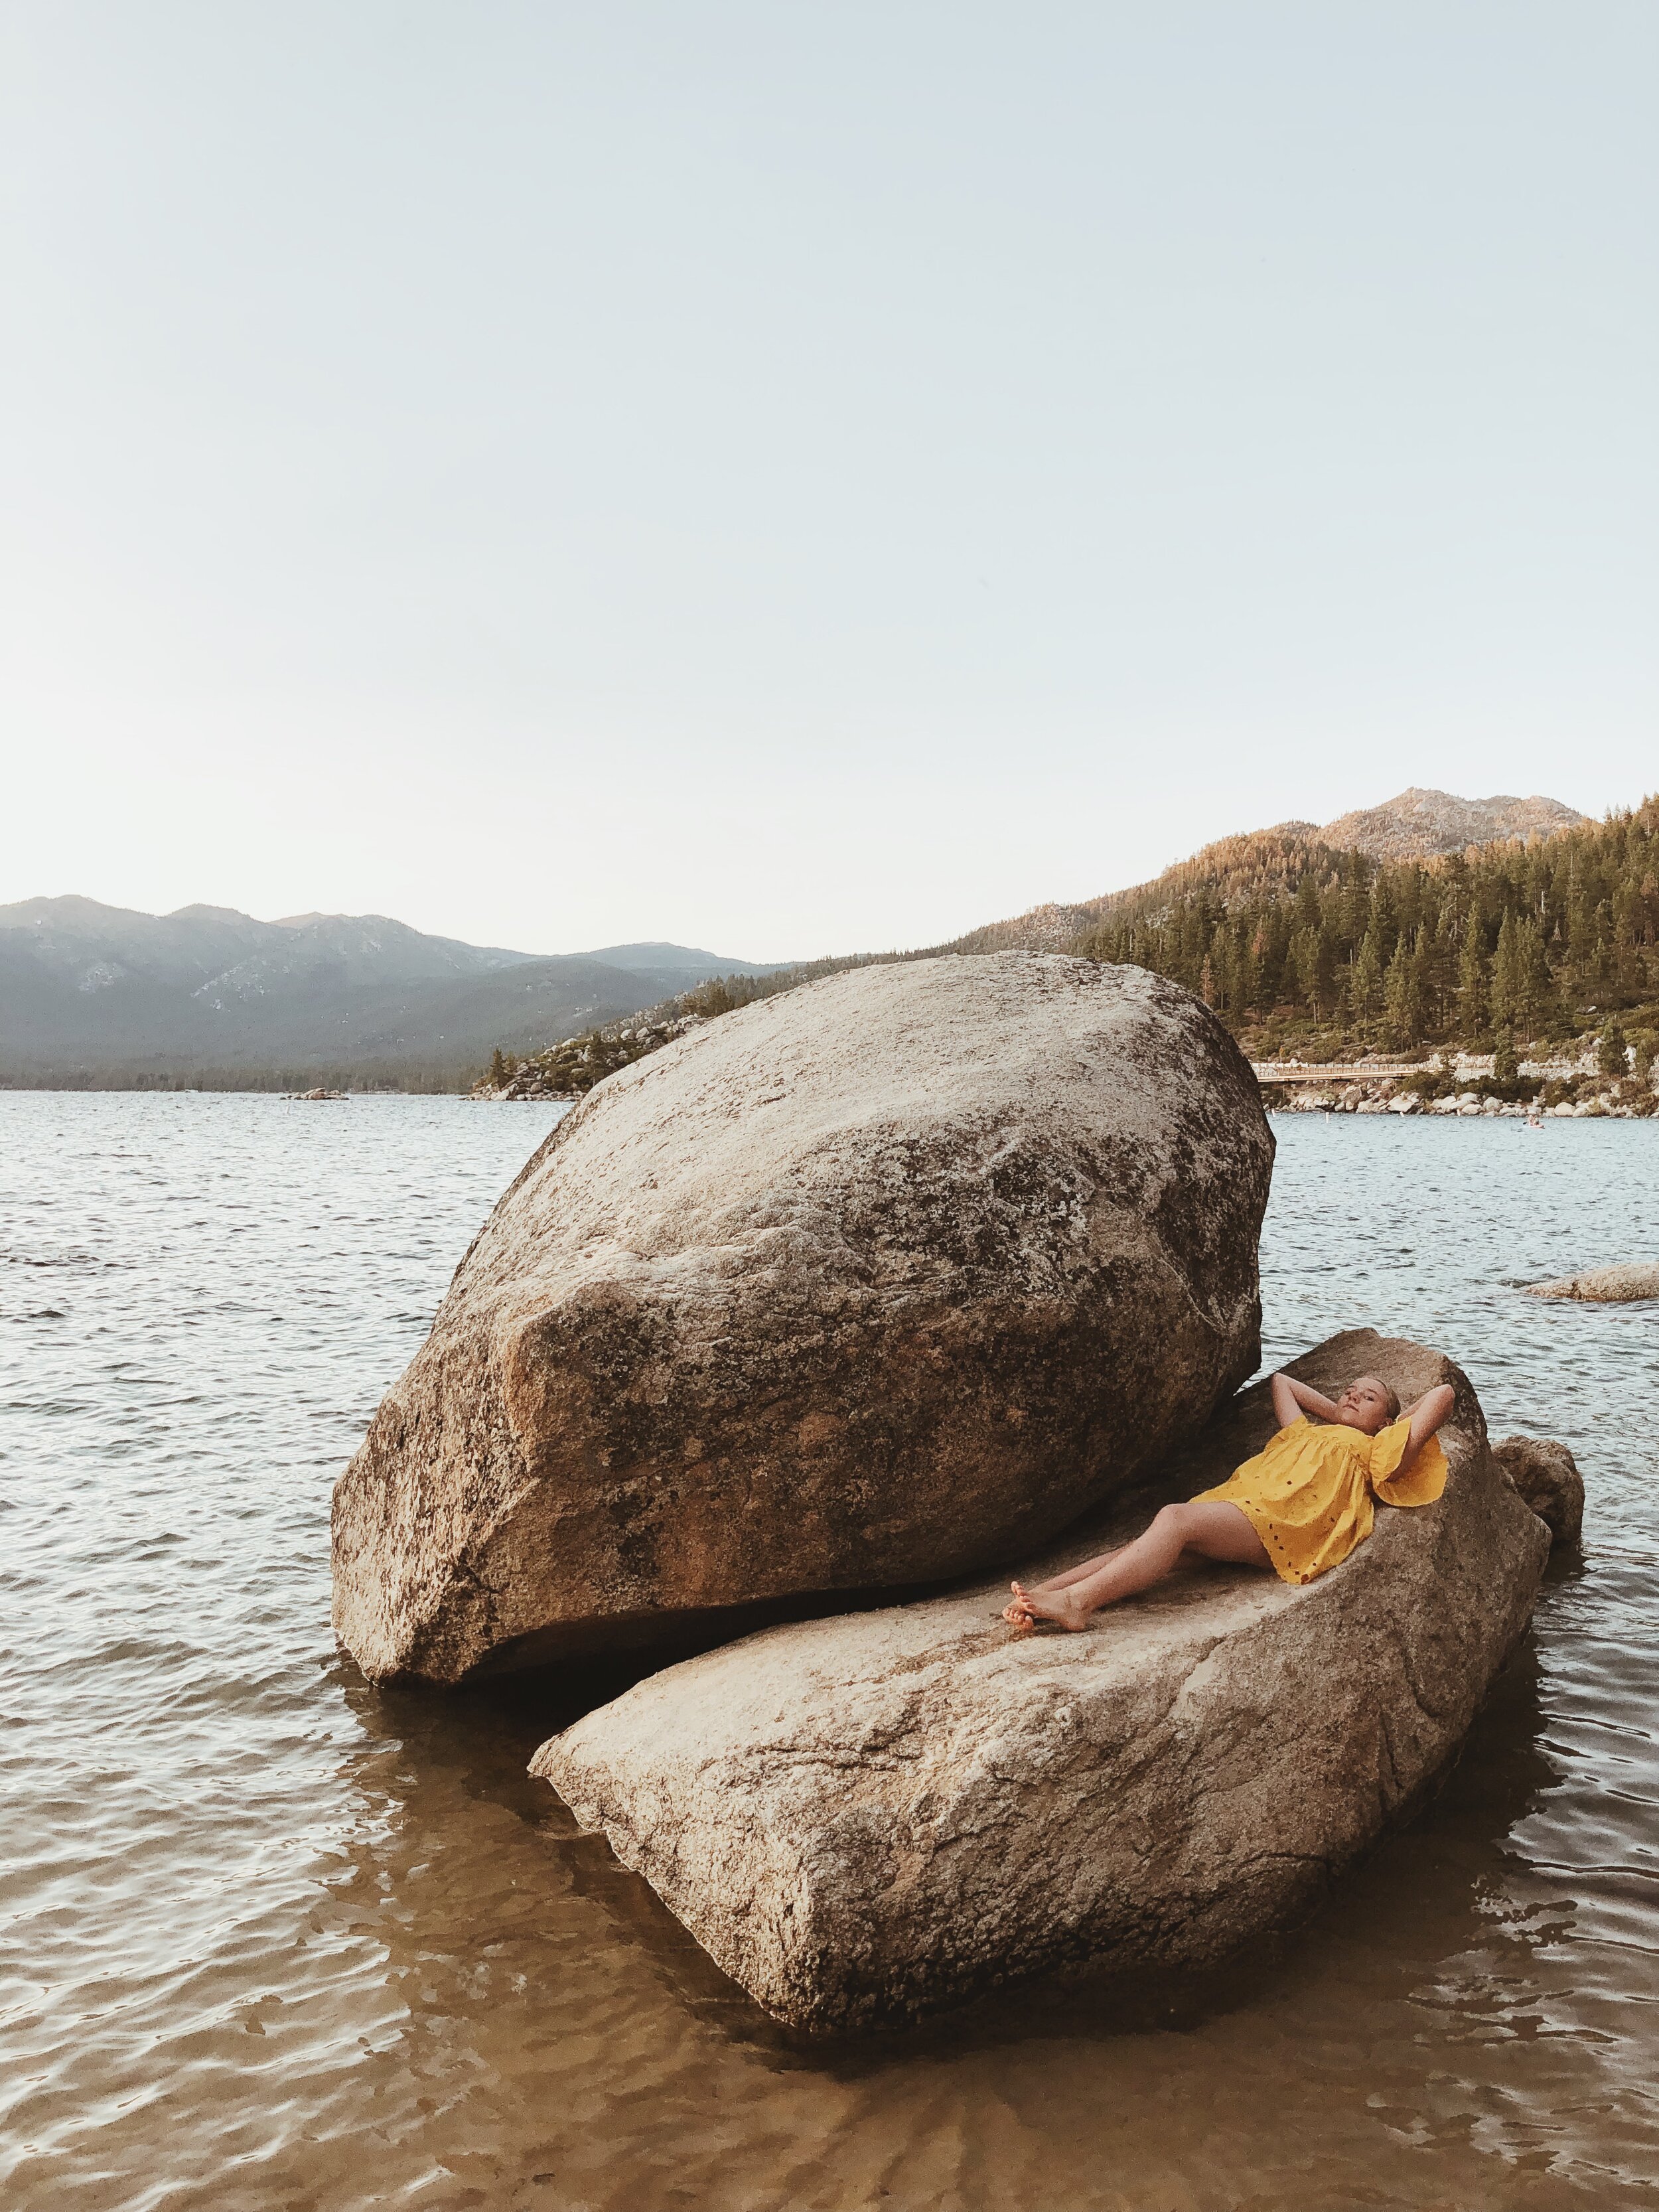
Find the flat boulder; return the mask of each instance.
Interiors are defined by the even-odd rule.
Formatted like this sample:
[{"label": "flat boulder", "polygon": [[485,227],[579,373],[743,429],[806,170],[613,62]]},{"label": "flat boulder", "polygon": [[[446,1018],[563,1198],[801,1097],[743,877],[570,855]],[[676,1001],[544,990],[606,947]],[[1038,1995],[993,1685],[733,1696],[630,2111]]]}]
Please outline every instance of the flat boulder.
[{"label": "flat boulder", "polygon": [[1628,1262],[1612,1265],[1562,1279],[1525,1286],[1528,1294],[1540,1298],[1601,1303],[1614,1303],[1659,1298],[1659,1262]]},{"label": "flat boulder", "polygon": [[1545,1522],[1555,1541],[1572,1546],[1581,1540],[1585,1498],[1583,1479],[1569,1449],[1559,1442],[1513,1434],[1492,1446],[1495,1460],[1520,1496]]},{"label": "flat boulder", "polygon": [[382,1404],[335,1495],[336,1632],[371,1677],[453,1682],[471,1673],[619,1647],[695,1650],[788,1609],[827,1612],[838,1594],[915,1588],[1028,1549],[1200,1426],[1258,1359],[1257,1244],[1274,1149],[1251,1070],[1217,1018],[1194,997],[1146,971],[1061,957],[1007,953],[870,966],[732,1012],[603,1081],[531,1160],[464,1259],[423,1347]]},{"label": "flat boulder", "polygon": [[[1340,1869],[1406,1811],[1458,1748],[1492,1679],[1525,1629],[1549,1545],[1547,1529],[1499,1473],[1468,1378],[1437,1353],[1364,1329],[1330,1340],[1290,1370],[1332,1393],[1360,1370],[1380,1372],[1406,1400],[1444,1380],[1457,1392],[1443,1440],[1451,1471],[1443,1498],[1413,1511],[1378,1507],[1374,1534],[1340,1567],[1299,1589],[1251,1570],[1199,1566],[1100,1616],[1087,1632],[1017,1638],[998,1620],[1006,1576],[921,1604],[770,1630],[656,1674],[542,1746],[531,1766],[661,1898],[724,1971],[778,2020],[810,2031],[889,2026],[1058,1968],[1196,1966],[1306,1912]],[[1035,1578],[1133,1531],[1152,1504],[1214,1483],[1263,1443],[1274,1425],[1267,1385],[1257,1384],[1173,1460],[1135,1514],[1099,1516],[1022,1570]]]}]

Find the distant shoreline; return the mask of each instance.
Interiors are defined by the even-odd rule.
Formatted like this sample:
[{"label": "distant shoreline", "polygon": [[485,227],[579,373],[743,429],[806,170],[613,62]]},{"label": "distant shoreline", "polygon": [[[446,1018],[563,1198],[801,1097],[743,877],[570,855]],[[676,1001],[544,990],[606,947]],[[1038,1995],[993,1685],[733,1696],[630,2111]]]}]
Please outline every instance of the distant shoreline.
[{"label": "distant shoreline", "polygon": [[1512,1073],[1499,1074],[1494,1054],[1441,1054],[1420,1064],[1396,1061],[1305,1063],[1291,1060],[1251,1063],[1270,1113],[1351,1113],[1431,1118],[1462,1117],[1652,1119],[1659,1113],[1650,1069],[1613,1074],[1590,1051],[1547,1059],[1511,1060]]},{"label": "distant shoreline", "polygon": [[58,1070],[35,1073],[0,1073],[0,1091],[70,1094],[86,1092],[172,1095],[187,1093],[294,1096],[319,1088],[359,1096],[468,1096],[477,1078],[473,1073],[464,1071],[428,1076],[414,1073],[395,1080],[342,1070],[289,1069],[275,1071],[234,1072],[220,1070],[165,1075],[100,1072],[94,1074]]}]

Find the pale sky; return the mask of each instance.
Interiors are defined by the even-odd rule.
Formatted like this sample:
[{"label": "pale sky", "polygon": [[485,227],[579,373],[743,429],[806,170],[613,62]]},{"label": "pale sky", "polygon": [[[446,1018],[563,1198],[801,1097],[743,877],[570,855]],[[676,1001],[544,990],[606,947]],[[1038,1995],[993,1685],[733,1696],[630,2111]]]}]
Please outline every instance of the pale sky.
[{"label": "pale sky", "polygon": [[121,904],[388,912],[425,929],[539,951],[662,936],[758,959],[938,941],[984,920],[1135,881],[1216,834],[1375,802],[1408,784],[1553,795],[1595,813],[1658,786],[1659,9],[1650,0],[5,0],[3,7],[4,748],[0,900],[74,890]]}]

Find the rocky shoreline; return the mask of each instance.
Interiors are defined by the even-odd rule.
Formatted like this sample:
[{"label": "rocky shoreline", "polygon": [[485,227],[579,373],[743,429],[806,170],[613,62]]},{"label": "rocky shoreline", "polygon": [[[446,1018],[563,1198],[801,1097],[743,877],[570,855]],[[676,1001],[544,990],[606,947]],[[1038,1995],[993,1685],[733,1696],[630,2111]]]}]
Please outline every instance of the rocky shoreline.
[{"label": "rocky shoreline", "polygon": [[474,1085],[468,1096],[483,1102],[537,1102],[575,1103],[605,1077],[706,1026],[714,1017],[678,1012],[658,1017],[647,1015],[568,1039],[542,1052],[500,1066]]},{"label": "rocky shoreline", "polygon": [[1599,1068],[1593,1051],[1577,1057],[1520,1060],[1515,1076],[1497,1075],[1492,1054],[1439,1054],[1403,1074],[1393,1062],[1369,1073],[1364,1062],[1345,1064],[1325,1081],[1314,1066],[1303,1067],[1293,1062],[1257,1063],[1265,1105],[1274,1113],[1347,1113],[1528,1119],[1601,1118],[1645,1119],[1659,1115],[1659,1100],[1651,1075],[1610,1076]]},{"label": "rocky shoreline", "polygon": [[[1654,1118],[1659,1112],[1655,1071],[1614,1076],[1601,1069],[1593,1044],[1573,1055],[1519,1060],[1513,1077],[1496,1073],[1493,1054],[1443,1053],[1404,1070],[1397,1061],[1339,1063],[1325,1080],[1318,1064],[1287,1060],[1252,1062],[1269,1112],[1431,1115],[1443,1117]],[[676,1008],[592,1032],[499,1068],[474,1085],[469,1096],[476,1101],[576,1103],[605,1077],[708,1026],[717,1017]]]}]

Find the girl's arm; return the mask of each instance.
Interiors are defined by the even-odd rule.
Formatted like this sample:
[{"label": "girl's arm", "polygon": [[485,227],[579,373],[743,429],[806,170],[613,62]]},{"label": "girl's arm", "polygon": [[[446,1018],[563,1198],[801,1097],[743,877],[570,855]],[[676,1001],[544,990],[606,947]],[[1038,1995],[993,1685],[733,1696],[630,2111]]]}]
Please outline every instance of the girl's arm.
[{"label": "girl's arm", "polygon": [[1453,1387],[1443,1384],[1429,1390],[1404,1412],[1410,1423],[1407,1449],[1395,1472],[1396,1477],[1409,1471],[1424,1444],[1434,1435],[1450,1413],[1455,1400]]},{"label": "girl's arm", "polygon": [[1272,1376],[1271,1388],[1274,1412],[1281,1429],[1291,1425],[1304,1412],[1313,1413],[1323,1420],[1334,1421],[1338,1411],[1334,1402],[1307,1385],[1279,1371]]}]

